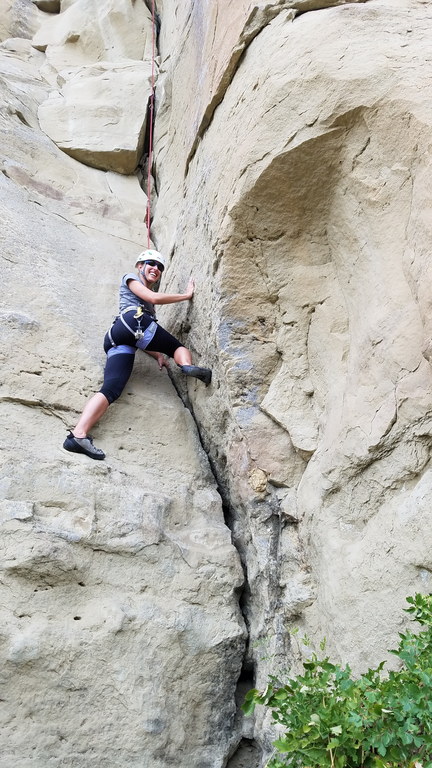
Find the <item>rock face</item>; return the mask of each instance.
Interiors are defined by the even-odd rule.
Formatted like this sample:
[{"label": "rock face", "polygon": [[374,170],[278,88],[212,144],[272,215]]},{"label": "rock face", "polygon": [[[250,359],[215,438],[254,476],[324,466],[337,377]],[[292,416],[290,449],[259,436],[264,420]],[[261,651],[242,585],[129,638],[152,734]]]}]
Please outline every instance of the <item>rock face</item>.
[{"label": "rock face", "polygon": [[[182,471],[161,479],[157,466],[178,463],[176,445],[158,447],[150,434],[145,445],[135,445],[139,437],[124,436],[125,411],[110,423],[118,455],[135,454],[135,476],[124,459],[96,469],[83,459],[55,457],[49,441],[40,439],[48,432],[50,415],[29,404],[14,405],[15,428],[25,435],[17,446],[23,453],[30,440],[37,453],[17,464],[10,460],[4,462],[2,484],[7,496],[0,506],[2,579],[2,765],[86,765],[90,757],[95,765],[165,766],[176,762],[186,768],[192,750],[199,765],[222,765],[223,756],[231,744],[234,713],[233,691],[228,702],[226,682],[237,680],[241,658],[242,632],[233,591],[241,585],[242,573],[221,515],[220,500],[199,450],[187,412],[181,412],[169,389],[149,379],[145,398],[166,434],[174,428],[183,445]],[[141,394],[139,386],[131,390],[126,408],[135,409]],[[2,407],[2,433],[9,443],[13,435]],[[25,430],[31,412],[32,429]],[[208,695],[202,696],[202,685],[208,686]],[[207,762],[210,750],[214,755],[212,763]],[[163,395],[166,405],[157,404]]]},{"label": "rock face", "polygon": [[[248,572],[248,591],[243,602],[252,642],[249,656],[261,684],[269,665],[261,662],[263,641],[275,655],[270,666],[285,663],[290,625],[298,624],[316,639],[326,635],[333,656],[350,662],[356,671],[382,659],[393,645],[406,594],[430,590],[430,539],[424,509],[430,505],[431,369],[421,350],[431,334],[429,247],[432,223],[428,201],[431,169],[428,151],[432,118],[429,95],[430,61],[427,52],[432,9],[424,2],[346,4],[299,14],[287,4],[246,44],[233,72],[208,77],[195,112],[182,121],[181,131],[171,132],[170,98],[178,104],[185,89],[198,90],[203,77],[199,66],[180,62],[172,55],[176,2],[164,1],[165,35],[162,26],[158,150],[158,197],[155,231],[160,248],[171,247],[177,276],[193,271],[198,277],[198,293],[187,319],[176,314],[178,331],[189,329],[189,342],[217,371],[211,398],[194,393],[194,409],[230,505],[234,535]],[[185,24],[178,27],[178,38],[190,42],[198,35],[200,19],[184,10]],[[219,83],[225,83],[205,127],[194,115],[211,109]],[[230,39],[219,57],[229,70],[234,45]],[[192,267],[184,257],[191,252],[198,254]]]},{"label": "rock face", "polygon": [[46,54],[45,76],[52,78],[57,87],[39,107],[39,119],[42,130],[64,151],[82,163],[104,170],[110,170],[129,175],[135,171],[142,156],[146,126],[147,105],[151,90],[151,57],[152,49],[151,16],[144,3],[116,2],[97,4],[88,0],[77,0],[64,6],[61,13],[47,17],[33,38],[33,45]]},{"label": "rock face", "polygon": [[198,283],[193,302],[164,308],[160,320],[192,349],[195,361],[214,367],[210,389],[171,370],[175,386],[147,359],[140,360],[121,400],[111,409],[96,434],[109,459],[101,464],[63,452],[61,443],[88,395],[98,389],[103,366],[101,339],[116,309],[117,284],[147,242],[146,197],[139,183],[148,150],[145,140],[151,47],[151,13],[144,2],[24,1],[1,4],[1,192],[3,305],[0,309],[6,370],[0,389],[1,434],[2,724],[0,768],[58,765],[169,768],[262,768],[272,733],[260,720],[243,722],[236,709],[243,691],[300,658],[289,630],[297,624],[317,642],[325,634],[330,654],[359,671],[381,660],[395,642],[406,595],[431,591],[430,535],[432,414],[430,241],[432,232],[430,143],[432,130],[430,36],[432,9],[424,0],[281,0],[195,3],[190,0],[159,0],[155,138],[156,199],[152,200],[152,243],[171,259],[162,289],[178,292],[192,273]]},{"label": "rock face", "polygon": [[58,147],[79,161],[93,167],[129,175],[135,171],[142,156],[146,126],[147,103],[151,90],[151,67],[149,63],[139,63],[125,61],[120,63],[102,63],[75,68],[67,74],[61,91],[53,91],[47,100],[40,105],[38,114],[41,128],[55,142]]},{"label": "rock face", "polygon": [[45,55],[25,39],[7,39],[0,48],[1,90],[0,124],[2,151],[0,182],[2,297],[0,313],[5,368],[0,389],[1,450],[1,621],[0,648],[2,688],[0,765],[45,768],[50,765],[96,766],[222,766],[237,737],[235,692],[244,654],[245,630],[237,599],[245,577],[223,517],[221,500],[193,420],[166,375],[142,355],[121,401],[113,407],[102,425],[101,438],[108,457],[102,464],[65,452],[61,447],[67,428],[72,426],[87,397],[100,386],[103,362],[102,338],[117,308],[118,283],[148,241],[145,225],[146,198],[136,176],[107,171],[87,167],[61,151],[39,127],[38,110],[53,90]]},{"label": "rock face", "polygon": [[13,37],[28,39],[32,38],[39,26],[42,16],[39,12],[36,6],[32,4],[31,0],[0,0],[0,41]]}]

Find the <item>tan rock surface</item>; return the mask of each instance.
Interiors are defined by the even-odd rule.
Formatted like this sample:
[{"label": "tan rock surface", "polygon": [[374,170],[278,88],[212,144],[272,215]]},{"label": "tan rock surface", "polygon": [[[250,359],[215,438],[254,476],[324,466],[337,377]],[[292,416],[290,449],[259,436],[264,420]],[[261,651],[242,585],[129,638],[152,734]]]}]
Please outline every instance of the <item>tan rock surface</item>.
[{"label": "tan rock surface", "polygon": [[243,662],[244,628],[237,597],[244,575],[223,518],[221,501],[193,422],[166,375],[142,355],[122,399],[114,406],[96,433],[109,458],[101,464],[63,451],[62,441],[88,396],[100,386],[103,362],[102,337],[117,309],[118,283],[148,239],[144,222],[146,199],[136,179],[86,167],[64,153],[38,128],[37,111],[51,87],[41,74],[45,56],[25,40],[11,40],[0,47],[1,97],[0,127],[2,150],[0,189],[2,298],[0,308],[4,374],[0,388],[1,639],[2,697],[0,766],[107,766],[190,766],[192,762],[222,766],[233,739],[236,682]]},{"label": "tan rock surface", "polygon": [[[223,754],[231,737],[225,725],[234,716],[233,701],[227,706],[225,685],[215,681],[237,678],[243,636],[232,592],[243,579],[221,513],[219,497],[204,476],[197,443],[193,444],[193,428],[169,386],[161,386],[147,368],[146,401],[164,435],[174,429],[183,446],[181,474],[171,468],[179,462],[169,449],[169,444],[147,430],[146,438],[124,432],[126,419],[139,429],[140,419],[133,415],[143,397],[143,383],[133,383],[127,402],[109,421],[110,437],[105,443],[114,459],[95,467],[83,457],[62,457],[61,431],[52,427],[53,413],[29,400],[13,407],[14,430],[10,429],[11,403],[1,403],[4,464],[1,483],[6,497],[1,507],[2,601],[2,767],[15,763],[42,766],[65,759],[69,765],[85,766],[90,758],[94,765],[143,765],[165,766],[175,759],[179,765],[189,766],[191,750],[203,762],[211,745],[203,736],[209,725],[226,735],[210,748],[213,754]],[[4,449],[13,442],[19,454],[29,456],[17,466]],[[216,721],[212,713],[215,700],[219,710]],[[210,687],[203,699],[202,685]]]},{"label": "tan rock surface", "polygon": [[53,89],[46,100],[41,103],[38,114],[42,130],[64,151],[81,162],[96,168],[129,175],[135,171],[142,157],[146,126],[147,103],[150,98],[153,67],[150,60],[152,49],[151,15],[144,3],[132,4],[126,0],[96,4],[90,0],[76,0],[61,6],[61,12],[57,14],[45,14],[45,19],[32,39],[34,47],[45,53],[42,74],[53,84]]},{"label": "tan rock surface", "polygon": [[151,64],[124,60],[117,63],[106,62],[76,68],[62,75],[63,85],[59,91],[52,91],[48,99],[41,104],[38,113],[41,128],[59,147],[77,160],[93,167],[129,175],[135,171],[142,156],[146,126],[147,103],[151,92]]},{"label": "tan rock surface", "polygon": [[68,68],[103,61],[117,62],[124,59],[141,61],[150,58],[152,49],[151,32],[151,15],[144,2],[132,3],[127,0],[104,0],[103,4],[91,0],[62,0],[60,14],[45,14],[32,40],[35,47],[45,52],[47,63],[58,71]]},{"label": "tan rock surface", "polygon": [[[13,39],[2,44],[0,67],[4,79],[1,95],[3,104],[8,105],[3,111],[1,127],[4,150],[2,165],[3,174],[25,189],[33,203],[44,206],[57,216],[77,225],[78,229],[90,234],[98,232],[102,240],[105,234],[112,234],[119,238],[117,246],[126,255],[135,253],[148,238],[145,225],[146,199],[135,176],[125,177],[113,172],[104,173],[78,164],[62,152],[57,152],[52,142],[40,132],[37,114],[40,103],[46,100],[50,87],[39,73],[44,61],[44,55],[34,50],[29,41]],[[109,309],[107,316],[113,313]]]},{"label": "tan rock surface", "polygon": [[[152,230],[155,245],[171,258],[163,286],[178,291],[192,273],[198,282],[194,302],[160,310],[160,319],[192,348],[195,361],[214,367],[212,387],[173,375],[180,393],[193,410],[201,435],[167,379],[148,359],[139,361],[125,393],[95,432],[109,459],[97,466],[61,450],[65,430],[102,378],[101,338],[116,308],[117,283],[146,242],[145,197],[135,176],[125,175],[139,162],[148,90],[150,15],[145,3],[63,0],[60,6],[24,2],[3,4],[0,53],[1,213],[3,304],[0,308],[5,374],[0,389],[2,457],[0,514],[3,579],[1,653],[5,697],[0,768],[57,765],[132,766],[196,768],[262,768],[271,731],[239,717],[234,696],[243,660],[244,630],[238,602],[243,575],[224,520],[220,498],[199,439],[209,453],[248,580],[241,601],[251,641],[237,694],[296,659],[290,629],[296,623],[316,640],[326,635],[330,654],[360,670],[380,660],[397,638],[406,594],[431,591],[430,535],[432,418],[430,261],[431,5],[421,0],[347,2],[316,0],[220,1],[210,4],[161,0],[156,125],[157,201]],[[119,72],[140,73],[143,82],[128,101],[128,121],[87,121],[97,96],[113,93]],[[103,152],[103,170],[87,167],[66,154],[85,145],[87,152]],[[112,96],[104,96],[105,110],[113,118]],[[124,165],[121,146],[135,156]],[[16,32],[16,9],[24,10]]]},{"label": "tan rock surface", "polygon": [[[366,0],[268,0],[258,3],[248,0],[237,0],[234,5],[228,0],[219,0],[207,6],[186,2],[179,3],[175,0],[162,0],[158,5],[163,20],[159,42],[161,57],[161,75],[157,89],[158,118],[155,136],[159,160],[157,167],[158,177],[166,192],[160,197],[161,215],[155,222],[155,228],[164,226],[164,209],[170,210],[181,192],[184,175],[201,139],[236,72],[243,55],[254,38],[282,12],[287,19],[293,19],[299,13],[316,8],[343,5],[347,2],[362,2]],[[172,246],[174,234],[161,229],[161,237]],[[265,53],[263,62],[272,62],[272,53],[270,49]],[[171,162],[174,155],[177,162]]]},{"label": "tan rock surface", "polygon": [[0,42],[12,37],[30,39],[38,28],[42,18],[42,14],[38,10],[33,4],[31,0],[0,0]]},{"label": "tan rock surface", "polygon": [[[427,530],[415,534],[405,515],[415,504],[417,484],[430,496],[426,471],[430,448],[431,371],[421,352],[432,331],[428,253],[432,226],[428,201],[431,172],[428,151],[431,133],[429,32],[432,20],[430,6],[417,2],[394,5],[373,1],[299,15],[281,12],[252,40],[192,159],[175,209],[172,201],[175,185],[164,180],[182,156],[175,135],[161,129],[158,216],[159,246],[175,241],[174,266],[179,276],[194,271],[199,288],[192,312],[178,319],[178,328],[190,328],[190,344],[217,370],[210,400],[197,389],[189,394],[233,507],[235,536],[247,564],[251,594],[247,612],[253,637],[274,636],[270,646],[283,648],[287,625],[304,610],[304,627],[317,637],[327,636],[331,652],[359,669],[380,659],[394,643],[405,595],[432,588],[425,556],[413,556],[431,545]],[[269,461],[280,462],[279,483],[270,481],[264,499],[246,481],[255,467],[268,474]],[[266,422],[266,451],[257,440],[257,415]],[[285,433],[287,452],[271,451]],[[291,525],[300,518],[300,549]],[[181,99],[175,76],[169,89]],[[416,542],[407,547],[407,524]],[[192,269],[186,255],[198,253]],[[285,524],[279,530],[278,504]]]}]

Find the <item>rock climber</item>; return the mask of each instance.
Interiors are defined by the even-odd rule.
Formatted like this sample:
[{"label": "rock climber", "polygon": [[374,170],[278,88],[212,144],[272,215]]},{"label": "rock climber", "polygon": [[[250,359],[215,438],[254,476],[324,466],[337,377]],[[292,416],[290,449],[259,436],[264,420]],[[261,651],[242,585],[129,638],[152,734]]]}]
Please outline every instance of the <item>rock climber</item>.
[{"label": "rock climber", "polygon": [[88,433],[109,407],[121,394],[132,372],[136,350],[141,349],[156,359],[160,370],[169,365],[165,355],[172,357],[185,375],[197,378],[209,386],[212,374],[211,370],[193,365],[190,351],[173,336],[158,324],[155,312],[155,305],[171,304],[192,299],[195,288],[194,279],[190,279],[185,293],[174,294],[160,293],[155,289],[165,268],[165,259],[158,251],[148,249],[139,254],[135,264],[137,274],[131,272],[122,277],[119,294],[119,314],[104,337],[104,349],[107,355],[103,384],[99,392],[93,395],[86,405],[75,427],[68,435],[62,446],[67,450],[84,454],[94,459],[101,460],[105,458],[104,452],[93,444],[92,438]]}]

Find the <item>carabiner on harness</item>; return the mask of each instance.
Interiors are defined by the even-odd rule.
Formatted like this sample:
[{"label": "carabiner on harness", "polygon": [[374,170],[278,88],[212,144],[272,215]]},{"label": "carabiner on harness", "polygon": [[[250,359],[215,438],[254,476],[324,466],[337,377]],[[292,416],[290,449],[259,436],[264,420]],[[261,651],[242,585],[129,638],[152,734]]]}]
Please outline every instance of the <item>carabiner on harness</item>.
[{"label": "carabiner on harness", "polygon": [[133,317],[137,320],[137,327],[134,333],[135,338],[138,342],[143,336],[144,332],[141,327],[141,320],[143,315],[143,311],[141,306],[138,306],[137,310]]}]

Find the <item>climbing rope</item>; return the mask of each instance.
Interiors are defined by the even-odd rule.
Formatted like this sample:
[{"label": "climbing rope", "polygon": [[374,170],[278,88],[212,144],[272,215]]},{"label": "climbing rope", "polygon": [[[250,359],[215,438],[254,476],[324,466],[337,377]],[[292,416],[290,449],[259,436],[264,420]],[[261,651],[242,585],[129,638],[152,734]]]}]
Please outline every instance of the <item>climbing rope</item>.
[{"label": "climbing rope", "polygon": [[151,203],[150,199],[151,195],[151,174],[153,154],[153,120],[154,108],[155,86],[155,0],[152,0],[152,45],[151,68],[151,90],[149,106],[149,118],[150,122],[149,131],[148,173],[147,184],[147,214],[146,218],[147,222],[147,247],[150,248],[150,232],[151,210]]}]

